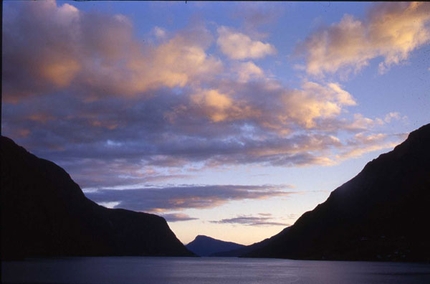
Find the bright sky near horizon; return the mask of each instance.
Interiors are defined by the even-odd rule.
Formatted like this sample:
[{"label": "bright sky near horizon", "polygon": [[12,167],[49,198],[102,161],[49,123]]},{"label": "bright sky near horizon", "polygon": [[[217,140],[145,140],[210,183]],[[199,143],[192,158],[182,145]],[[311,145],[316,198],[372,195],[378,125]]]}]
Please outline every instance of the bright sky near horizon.
[{"label": "bright sky near horizon", "polygon": [[65,169],[91,199],[105,206],[154,213],[165,217],[177,237],[186,244],[199,234],[249,245],[272,236],[293,223],[305,212],[326,200],[331,191],[359,173],[366,163],[405,140],[408,133],[430,122],[430,2],[259,2],[67,1],[3,1],[2,60],[2,133],[37,156],[53,161]]}]

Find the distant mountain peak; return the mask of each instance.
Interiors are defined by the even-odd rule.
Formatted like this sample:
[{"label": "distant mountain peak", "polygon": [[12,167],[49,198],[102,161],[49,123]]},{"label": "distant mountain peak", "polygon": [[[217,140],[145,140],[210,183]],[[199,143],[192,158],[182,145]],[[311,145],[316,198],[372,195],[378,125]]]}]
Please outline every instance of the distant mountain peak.
[{"label": "distant mountain peak", "polygon": [[232,242],[224,241],[213,238],[208,236],[202,235],[197,235],[193,241],[186,245],[187,249],[188,249],[194,253],[199,256],[213,256],[218,253],[240,249],[246,246]]},{"label": "distant mountain peak", "polygon": [[203,235],[202,235],[198,235],[194,238],[197,239],[204,238],[215,239],[210,237],[209,236]]},{"label": "distant mountain peak", "polygon": [[206,235],[197,235],[194,240],[211,240],[222,241],[217,239],[216,239]]}]

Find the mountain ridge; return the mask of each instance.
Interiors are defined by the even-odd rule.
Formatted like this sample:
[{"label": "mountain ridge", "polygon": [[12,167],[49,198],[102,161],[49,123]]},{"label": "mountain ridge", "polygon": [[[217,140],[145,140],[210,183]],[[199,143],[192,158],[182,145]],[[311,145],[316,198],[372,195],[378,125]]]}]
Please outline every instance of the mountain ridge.
[{"label": "mountain ridge", "polygon": [[109,256],[136,255],[193,256],[176,237],[169,227],[165,219],[156,215],[120,209],[109,209],[99,205],[85,197],[78,184],[74,182],[66,171],[51,161],[39,158],[29,152],[9,138],[1,136],[1,198],[0,202],[1,216],[1,259],[20,259],[28,257],[65,256]]},{"label": "mountain ridge", "polygon": [[410,133],[407,139],[389,152],[381,155],[367,164],[359,174],[333,191],[325,202],[302,215],[288,231],[281,236],[275,235],[272,241],[268,242],[263,246],[241,256],[248,257],[267,257],[301,259],[362,260],[409,261],[430,261],[430,233],[424,227],[430,216],[430,212],[427,208],[430,203],[430,123]]}]

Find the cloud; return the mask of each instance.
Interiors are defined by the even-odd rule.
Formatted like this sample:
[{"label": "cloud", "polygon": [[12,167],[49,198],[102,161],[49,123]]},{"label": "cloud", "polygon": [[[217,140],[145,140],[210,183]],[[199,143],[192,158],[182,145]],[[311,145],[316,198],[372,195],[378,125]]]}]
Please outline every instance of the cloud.
[{"label": "cloud", "polygon": [[252,79],[264,78],[264,71],[254,63],[250,61],[246,62],[242,62],[238,64],[236,64],[233,68],[236,73],[237,73],[239,83],[240,82],[245,83],[251,80]]},{"label": "cloud", "polygon": [[232,107],[233,102],[231,98],[227,95],[221,93],[216,90],[208,90],[206,91],[202,91],[192,96],[193,103],[200,105],[208,111],[212,121],[216,122],[224,120],[228,116],[227,113]]},{"label": "cloud", "polygon": [[[147,165],[139,159],[121,158],[108,158],[102,159],[98,157],[74,159],[62,159],[58,158],[59,163],[67,172],[72,173],[72,179],[78,183],[85,190],[97,188],[121,188],[128,187],[132,188],[140,186],[143,184],[154,184],[158,182],[167,183],[172,180],[185,179],[190,178],[191,174],[184,174],[183,170],[190,167],[186,166],[182,170],[178,168],[165,170],[165,169],[151,165]],[[101,157],[107,152],[97,151],[94,156],[98,154]],[[91,148],[86,150],[91,152]],[[120,156],[120,153],[115,154]]]},{"label": "cloud", "polygon": [[235,224],[251,226],[281,226],[286,227],[284,226],[288,226],[292,225],[284,222],[273,221],[273,217],[271,217],[271,214],[267,215],[268,214],[260,214],[260,216],[241,215],[237,217],[219,220],[220,221],[211,221],[211,223],[222,224]]},{"label": "cloud", "polygon": [[183,87],[189,84],[195,84],[199,82],[204,81],[208,78],[216,75],[221,72],[223,67],[221,61],[206,54],[206,50],[211,42],[211,36],[207,30],[203,27],[196,27],[178,34],[169,40],[153,48],[147,48],[144,55],[138,55],[128,62],[128,69],[133,75],[132,83],[135,87],[137,92],[142,92],[150,88],[156,88],[161,86],[165,86],[170,88],[177,87]]},{"label": "cloud", "polygon": [[247,199],[264,199],[282,196],[288,196],[295,193],[293,192],[284,190],[290,186],[266,185],[257,186],[225,185],[188,185],[186,186],[181,186],[158,188],[121,189],[107,189],[93,190],[85,192],[86,196],[97,203],[108,204],[117,204],[114,208],[123,208],[138,211],[155,212],[172,211],[181,209],[196,208],[194,209],[212,208],[220,206],[228,202]]},{"label": "cloud", "polygon": [[248,35],[238,32],[233,31],[232,29],[224,26],[221,26],[218,30],[218,36],[217,43],[223,53],[227,56],[232,59],[240,60],[247,59],[255,59],[262,58],[268,55],[272,55],[276,53],[276,50],[271,44],[262,42],[257,40],[252,40]]},{"label": "cloud", "polygon": [[381,133],[371,134],[358,133],[349,140],[345,147],[340,150],[335,159],[341,161],[357,157],[369,152],[390,148],[392,149],[399,144],[398,140],[403,141],[408,137],[406,133],[394,135],[389,136],[389,135]]},{"label": "cloud", "polygon": [[263,2],[251,2],[241,3],[237,6],[236,10],[233,14],[234,19],[241,19],[245,30],[255,33],[257,27],[260,27],[274,23],[282,16],[285,10],[285,5],[279,5],[279,3]]},{"label": "cloud", "polygon": [[[276,82],[261,80],[248,82],[232,81],[225,81],[219,85],[218,89],[207,90],[203,89],[197,90],[191,96],[191,104],[183,107],[182,111],[200,117],[206,117],[213,122],[234,122],[251,126],[255,129],[282,134],[290,132],[295,127],[313,129],[319,121],[339,116],[345,107],[357,104],[350,93],[342,89],[340,85],[335,83],[323,84],[312,82],[304,82],[300,89],[289,89]],[[178,118],[181,112],[177,111],[172,117]]]},{"label": "cloud", "polygon": [[[3,20],[3,103],[2,132],[37,155],[54,161],[66,169],[83,188],[130,187],[190,177],[197,171],[210,168],[252,164],[279,166],[327,165],[359,154],[353,147],[360,138],[359,133],[365,137],[379,133],[374,128],[396,120],[401,116],[394,111],[381,118],[370,118],[348,111],[357,104],[355,98],[337,82],[324,83],[306,80],[296,88],[292,88],[275,79],[267,77],[265,71],[252,60],[272,54],[274,48],[269,44],[224,26],[218,28],[218,39],[202,24],[171,33],[157,26],[148,33],[152,37],[159,35],[156,41],[143,41],[135,36],[132,23],[126,16],[83,12],[66,3],[60,5],[52,1],[36,2],[5,2],[8,11]],[[383,136],[367,141],[360,153],[392,146],[400,137]],[[221,62],[216,45],[227,47],[230,57]],[[238,48],[230,51],[231,43],[238,44]]]},{"label": "cloud", "polygon": [[120,202],[101,202],[98,204],[104,207],[112,209],[119,205]]},{"label": "cloud", "polygon": [[8,3],[8,9],[16,11],[6,14],[3,23],[3,95],[6,101],[16,102],[22,99],[39,95],[46,95],[67,88],[89,101],[114,95],[131,96],[147,96],[146,91],[162,87],[183,87],[191,82],[197,82],[222,71],[222,65],[220,61],[207,55],[205,51],[212,41],[211,34],[202,26],[193,27],[166,39],[166,32],[160,28],[155,28],[155,34],[165,39],[158,45],[143,42],[134,37],[133,25],[125,15],[108,15],[97,13],[85,13],[66,3],[60,6],[54,1],[45,1],[41,3],[28,2],[22,3]]},{"label": "cloud", "polygon": [[355,105],[356,103],[351,95],[340,87],[338,84],[332,83],[323,86],[319,84],[311,82],[305,82],[303,85],[302,90],[293,92],[290,96],[285,96],[284,101],[289,110],[287,116],[293,120],[307,128],[315,127],[315,120],[338,116],[341,112],[343,106],[348,106]]},{"label": "cloud", "polygon": [[[154,90],[151,97],[139,101],[119,98],[109,98],[87,102],[72,94],[59,96],[44,96],[37,99],[25,100],[19,104],[10,104],[3,110],[2,131],[39,156],[54,161],[66,169],[82,187],[129,186],[145,183],[153,183],[185,178],[197,170],[235,165],[254,164],[274,166],[291,166],[324,165],[336,163],[337,159],[330,151],[353,151],[347,139],[358,133],[365,133],[385,121],[367,118],[361,115],[340,119],[345,107],[354,103],[350,95],[333,85],[325,85],[308,82],[299,89],[286,89],[280,85],[261,81],[243,84],[231,82],[220,85],[220,89],[195,91],[183,89],[180,95],[173,94],[170,90]],[[387,136],[378,141],[368,142],[382,146],[393,145],[382,142],[399,142]],[[345,134],[345,138],[337,138],[339,133]],[[361,150],[371,150],[370,146]]]},{"label": "cloud", "polygon": [[396,121],[401,120],[405,121],[407,120],[407,116],[400,116],[402,115],[398,112],[391,112],[387,114],[386,113],[384,120],[385,123],[389,123],[393,121]]},{"label": "cloud", "polygon": [[57,89],[68,85],[82,68],[82,64],[76,47],[73,43],[79,35],[75,28],[70,29],[80,20],[80,13],[76,8],[66,3],[59,8],[54,1],[45,1],[40,3],[27,3],[14,8],[11,13],[5,13],[3,20],[2,72],[2,88],[3,98],[12,100],[17,96],[25,96]]},{"label": "cloud", "polygon": [[153,32],[154,36],[158,39],[165,39],[167,35],[167,34],[166,30],[160,27],[157,26],[153,28]]},{"label": "cloud", "polygon": [[430,31],[429,27],[430,17],[430,4],[423,2],[391,2],[389,3],[379,3],[373,6],[364,20],[357,19],[350,15],[345,15],[340,22],[327,27],[322,27],[306,38],[304,42],[297,47],[298,52],[306,55],[306,70],[308,74],[318,76],[340,72],[347,75],[352,72],[357,72],[369,64],[369,61],[382,56],[383,60],[379,65],[379,72],[384,73],[393,65],[399,64],[409,58],[411,52],[430,41]]},{"label": "cloud", "polygon": [[161,214],[162,217],[166,219],[167,222],[178,222],[187,221],[198,220],[198,218],[190,217],[189,215],[181,213],[172,213],[168,214]]}]

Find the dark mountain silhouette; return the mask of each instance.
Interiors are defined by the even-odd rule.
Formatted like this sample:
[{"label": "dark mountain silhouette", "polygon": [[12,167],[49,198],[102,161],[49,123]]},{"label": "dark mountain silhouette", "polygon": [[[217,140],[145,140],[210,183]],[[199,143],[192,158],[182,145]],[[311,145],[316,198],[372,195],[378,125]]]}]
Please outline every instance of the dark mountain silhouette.
[{"label": "dark mountain silhouette", "polygon": [[139,213],[121,209],[107,209],[86,198],[81,189],[64,170],[52,162],[34,156],[8,138],[1,136],[1,196],[0,200],[1,216],[1,259],[16,259],[37,256],[73,256],[138,255],[189,256],[193,255],[176,237],[163,218],[152,214]]},{"label": "dark mountain silhouette", "polygon": [[406,141],[397,146],[393,151],[381,155],[376,159],[368,163],[358,175],[332,192],[328,199],[313,210],[302,215],[287,231],[275,236],[263,246],[243,255],[250,257],[270,257],[300,259],[365,260],[404,261],[430,261],[430,231],[428,227],[430,216],[430,123],[411,133]]},{"label": "dark mountain silhouette", "polygon": [[[187,248],[194,253],[199,256],[218,256],[215,254],[222,252],[230,251],[240,249],[246,246],[240,244],[218,240],[207,236],[198,235],[193,241],[186,245]],[[224,255],[227,256],[229,255]]]}]

